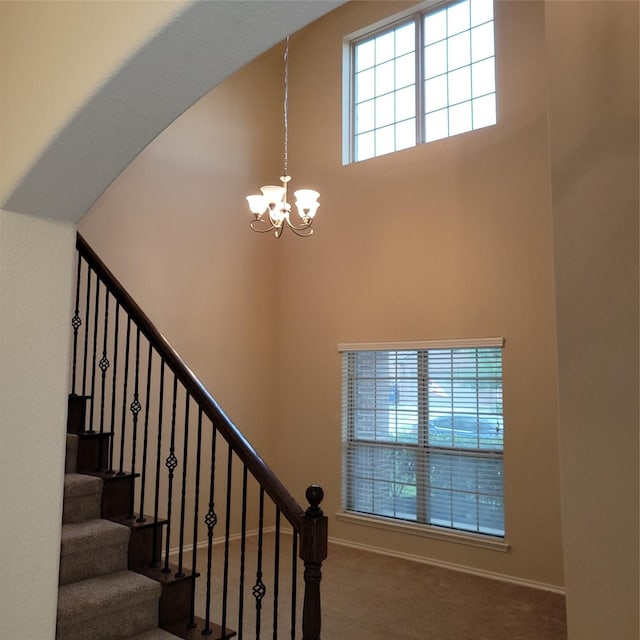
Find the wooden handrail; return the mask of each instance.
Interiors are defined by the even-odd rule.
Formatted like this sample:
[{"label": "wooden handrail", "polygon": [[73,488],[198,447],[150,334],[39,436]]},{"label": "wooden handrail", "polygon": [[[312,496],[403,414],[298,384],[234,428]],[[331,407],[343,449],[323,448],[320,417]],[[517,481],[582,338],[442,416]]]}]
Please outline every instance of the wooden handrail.
[{"label": "wooden handrail", "polygon": [[296,531],[302,534],[305,530],[305,512],[253,447],[219,406],[201,382],[187,366],[180,356],[100,259],[82,236],[77,233],[76,248],[81,256],[104,282],[113,296],[134,321],[164,361],[177,377],[197,404],[247,467],[250,472],[271,498]]}]

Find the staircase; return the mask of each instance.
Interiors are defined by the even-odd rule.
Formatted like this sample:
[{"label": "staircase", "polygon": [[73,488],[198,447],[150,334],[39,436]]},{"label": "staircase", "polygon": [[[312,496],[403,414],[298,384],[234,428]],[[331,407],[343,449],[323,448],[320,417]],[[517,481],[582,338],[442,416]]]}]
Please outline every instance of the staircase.
[{"label": "staircase", "polygon": [[[56,639],[61,640],[146,640],[210,638],[214,640],[284,634],[294,640],[301,626],[303,640],[320,640],[320,573],[327,547],[327,520],[319,506],[324,494],[319,486],[310,486],[305,494],[311,506],[303,510],[147,317],[79,234],[73,339],[72,379],[69,398],[67,448]],[[290,561],[289,593],[282,593],[280,574],[280,554]],[[258,556],[245,556],[246,540],[253,535]],[[298,616],[298,582],[304,586],[301,623]],[[229,553],[231,541],[240,546],[237,560]],[[266,553],[266,539],[273,540],[273,549]]]},{"label": "staircase", "polygon": [[[79,425],[73,423],[74,413],[71,409],[68,430],[66,455],[56,638],[60,640],[171,640],[179,637],[159,628],[160,603],[163,589],[159,576],[149,577],[137,572],[148,568],[148,564],[136,560],[136,546],[140,547],[145,531],[121,514],[108,511],[115,505],[126,502],[126,493],[123,499],[113,499],[114,486],[111,487],[111,502],[102,499],[110,493],[103,490],[106,483],[115,483],[115,491],[127,492],[131,479],[112,478],[78,472],[78,461],[81,466],[80,471],[92,471],[91,457],[95,452],[95,434],[79,432]],[[188,613],[183,611],[183,622],[186,627]],[[236,634],[229,634],[220,637],[229,638]],[[83,413],[76,413],[76,419]]]}]

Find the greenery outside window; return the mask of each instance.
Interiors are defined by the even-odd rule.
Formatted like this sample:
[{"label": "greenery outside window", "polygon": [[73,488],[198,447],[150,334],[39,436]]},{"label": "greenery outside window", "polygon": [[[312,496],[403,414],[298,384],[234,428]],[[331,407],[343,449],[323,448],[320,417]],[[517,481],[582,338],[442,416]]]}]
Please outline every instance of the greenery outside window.
[{"label": "greenery outside window", "polygon": [[480,340],[390,345],[342,345],[343,371],[343,507],[346,512],[369,515],[504,538],[503,461],[502,338]]},{"label": "greenery outside window", "polygon": [[350,41],[351,115],[350,160],[359,161],[488,126],[496,124],[495,52],[493,0],[455,0],[430,6]]}]

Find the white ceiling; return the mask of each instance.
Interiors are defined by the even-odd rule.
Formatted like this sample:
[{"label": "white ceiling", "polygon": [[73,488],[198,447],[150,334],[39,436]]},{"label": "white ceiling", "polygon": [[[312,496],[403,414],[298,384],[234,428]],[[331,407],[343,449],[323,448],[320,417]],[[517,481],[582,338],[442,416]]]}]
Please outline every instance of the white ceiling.
[{"label": "white ceiling", "polygon": [[59,133],[2,206],[6,210],[77,222],[115,178],[147,144],[184,111],[214,86],[281,40],[346,1],[344,0],[197,0],[142,48],[94,94]]}]

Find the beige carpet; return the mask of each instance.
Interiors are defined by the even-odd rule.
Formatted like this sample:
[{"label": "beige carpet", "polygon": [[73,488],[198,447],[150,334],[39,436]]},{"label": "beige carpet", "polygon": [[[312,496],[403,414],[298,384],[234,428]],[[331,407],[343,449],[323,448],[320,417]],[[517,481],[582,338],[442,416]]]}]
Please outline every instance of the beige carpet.
[{"label": "beige carpet", "polygon": [[[566,640],[565,609],[564,596],[469,575],[427,565],[330,544],[329,557],[324,566],[322,587],[323,623],[322,636],[323,640],[521,640]],[[278,607],[278,638],[290,638],[290,617],[289,608],[291,577],[291,536],[282,535]],[[262,602],[261,621],[261,637],[272,639],[273,604],[273,533],[265,536],[262,579],[268,591]],[[255,538],[248,538],[246,560],[244,638],[255,638],[255,600],[250,590],[255,582],[257,564]],[[238,594],[239,542],[230,544],[229,592]],[[199,580],[196,614],[204,617],[204,593],[206,565],[206,551],[199,551],[198,564],[202,576]],[[216,545],[214,549],[214,593],[221,594],[224,547]],[[237,607],[230,595],[227,607],[227,627],[238,629]],[[222,605],[221,599],[214,599],[212,606],[212,620],[221,623]],[[300,638],[300,617],[298,613],[296,638]],[[298,592],[301,600],[303,585],[299,577]]]}]

